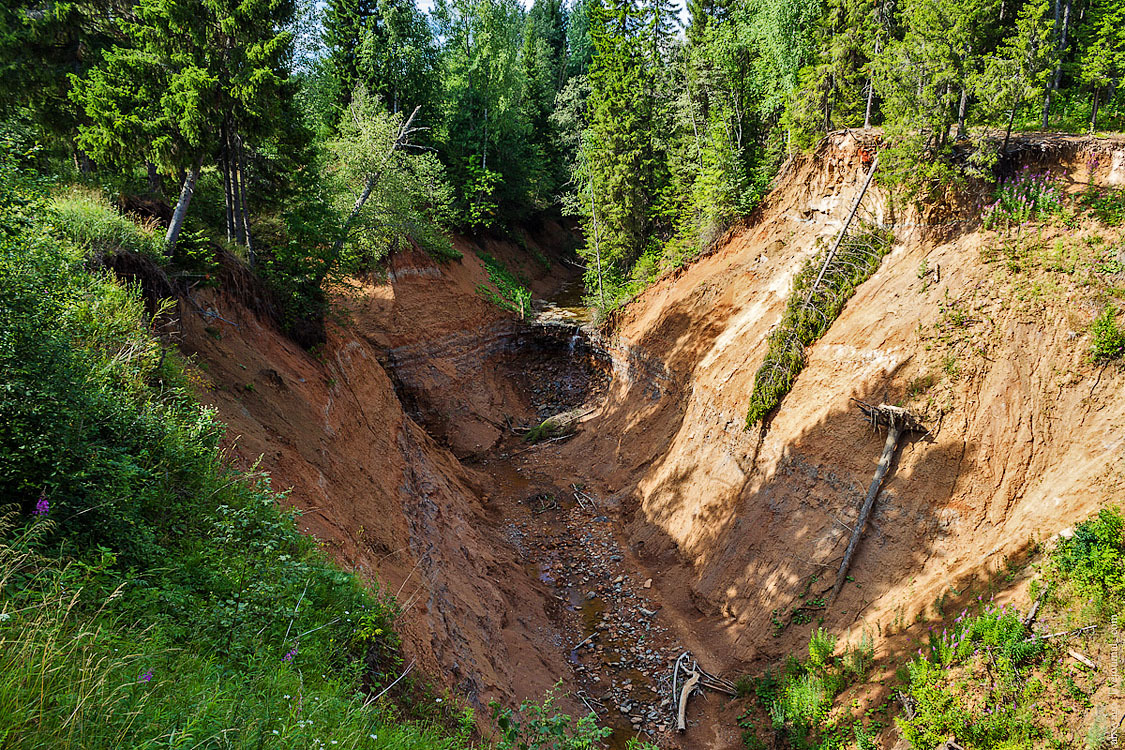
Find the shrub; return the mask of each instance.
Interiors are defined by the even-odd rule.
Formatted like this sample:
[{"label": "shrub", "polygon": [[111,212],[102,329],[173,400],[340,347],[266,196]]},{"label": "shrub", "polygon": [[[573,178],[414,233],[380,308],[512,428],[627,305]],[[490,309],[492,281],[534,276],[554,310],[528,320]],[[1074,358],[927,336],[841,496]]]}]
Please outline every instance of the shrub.
[{"label": "shrub", "polygon": [[[1043,746],[1044,739],[1061,747],[1064,741],[1054,734],[1053,716],[1089,707],[1087,694],[1077,687],[1071,673],[1058,667],[1067,652],[1066,643],[1029,637],[1021,614],[1015,607],[986,604],[976,615],[965,610],[941,632],[931,632],[928,649],[919,649],[917,657],[909,665],[909,691],[916,708],[914,717],[896,719],[911,747],[928,750],[952,736],[967,747],[1031,748]],[[1120,597],[1125,587],[1125,520],[1117,508],[1108,508],[1078,526],[1072,537],[1060,539],[1045,565],[1047,583],[1055,593],[1047,602],[1067,614],[1082,610],[1087,603],[1093,603],[1096,613],[1104,616],[1121,611]],[[1043,712],[1047,682],[1054,682],[1051,713]],[[982,672],[989,678],[979,679]]]},{"label": "shrub", "polygon": [[861,635],[858,645],[848,651],[843,660],[843,665],[846,672],[858,679],[864,678],[874,659],[874,645],[872,636],[867,631]]},{"label": "shrub", "polygon": [[1107,304],[1094,321],[1091,327],[1092,344],[1091,349],[1091,356],[1095,362],[1104,362],[1119,358],[1125,355],[1125,333],[1118,324],[1116,320],[1116,312],[1112,304]]},{"label": "shrub", "polygon": [[778,729],[787,728],[792,741],[799,744],[804,744],[806,736],[821,724],[831,705],[832,696],[827,694],[822,677],[812,674],[805,674],[797,678],[786,682],[779,697],[771,706],[770,713],[774,727]]},{"label": "shrub", "polygon": [[1121,595],[1125,589],[1125,540],[1122,535],[1125,522],[1119,508],[1103,508],[1095,517],[1077,525],[1073,537],[1060,539],[1051,556],[1050,571],[1054,577],[1075,586],[1077,598],[1084,600],[1097,599]]},{"label": "shrub", "polygon": [[848,662],[861,663],[867,658],[863,650],[870,647],[870,636],[841,658],[833,658],[837,641],[836,637],[820,627],[811,634],[808,649],[808,659],[803,662],[788,656],[780,675],[768,672],[757,681],[756,690],[760,703],[767,708],[774,728],[785,732],[790,744],[797,748],[816,748],[820,750],[845,747],[851,734],[846,726],[838,726],[828,718],[834,698],[859,674],[847,666]]},{"label": "shrub", "polygon": [[808,666],[820,670],[825,670],[829,664],[836,645],[836,637],[823,628],[819,628],[811,635],[808,647]]},{"label": "shrub", "polygon": [[553,709],[554,697],[549,691],[541,703],[526,701],[521,705],[518,713],[493,701],[490,705],[493,719],[500,731],[499,750],[591,750],[600,746],[600,741],[611,734],[611,729],[597,727],[597,717],[592,713],[575,721],[568,715],[555,713]]}]

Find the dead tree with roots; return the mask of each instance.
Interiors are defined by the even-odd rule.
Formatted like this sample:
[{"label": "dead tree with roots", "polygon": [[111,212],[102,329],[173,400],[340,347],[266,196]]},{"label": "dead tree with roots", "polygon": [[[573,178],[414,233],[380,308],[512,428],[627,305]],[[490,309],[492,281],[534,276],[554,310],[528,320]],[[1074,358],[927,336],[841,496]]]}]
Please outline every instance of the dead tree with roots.
[{"label": "dead tree with roots", "polygon": [[916,416],[904,408],[883,404],[876,406],[854,399],[874,429],[881,427],[887,427],[887,436],[879,463],[866,495],[828,600],[828,606],[832,606],[839,594],[846,579],[847,573],[860,540],[886,476],[892,464],[903,434],[911,432],[928,432]]}]

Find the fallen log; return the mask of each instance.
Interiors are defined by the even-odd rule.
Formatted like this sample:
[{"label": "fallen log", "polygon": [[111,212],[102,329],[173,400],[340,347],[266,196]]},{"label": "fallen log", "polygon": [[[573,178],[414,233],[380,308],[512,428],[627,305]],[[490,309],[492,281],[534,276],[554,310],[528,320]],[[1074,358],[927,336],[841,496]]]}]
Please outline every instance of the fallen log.
[{"label": "fallen log", "polygon": [[1037,598],[1022,623],[1025,630],[1031,630],[1036,620],[1037,615],[1041,605],[1045,598],[1049,589],[1045,587],[1044,589]]},{"label": "fallen log", "polygon": [[1067,653],[1073,658],[1092,670],[1097,672],[1098,666],[1088,658],[1073,649],[1068,649]]},{"label": "fallen log", "polygon": [[834,603],[845,581],[849,567],[882,485],[893,461],[902,434],[906,432],[920,432],[925,430],[917,418],[904,408],[884,404],[876,406],[854,399],[873,427],[886,426],[888,431],[882,455],[862,506],[842,561],[828,601],[828,607]]},{"label": "fallen log", "polygon": [[1060,637],[1067,637],[1096,629],[1098,625],[1091,625],[1068,631],[1061,631],[1042,636],[1036,635],[1026,638],[1024,642],[1028,642],[1038,640],[1047,640]]}]

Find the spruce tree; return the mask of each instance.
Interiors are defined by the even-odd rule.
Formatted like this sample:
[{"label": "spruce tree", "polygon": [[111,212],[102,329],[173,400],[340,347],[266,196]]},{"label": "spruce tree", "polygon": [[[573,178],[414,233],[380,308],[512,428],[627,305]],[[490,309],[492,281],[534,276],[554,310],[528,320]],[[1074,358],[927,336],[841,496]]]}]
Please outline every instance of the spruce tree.
[{"label": "spruce tree", "polygon": [[590,95],[587,102],[589,127],[583,148],[589,168],[593,213],[597,215],[597,248],[590,241],[595,235],[592,224],[587,234],[587,256],[600,255],[601,274],[587,263],[588,287],[598,286],[620,288],[627,282],[631,268],[643,252],[653,199],[652,102],[654,75],[650,59],[651,41],[642,34],[645,27],[643,13],[628,0],[614,0],[613,4],[597,9],[591,35],[596,48],[589,75]]},{"label": "spruce tree", "polygon": [[379,0],[328,0],[323,19],[324,33],[324,44],[327,51],[328,69],[337,102],[343,106],[349,102],[353,91],[361,81],[360,72],[362,49],[365,37],[377,17]]},{"label": "spruce tree", "polygon": [[249,222],[244,137],[261,138],[278,124],[276,116],[286,75],[291,35],[285,30],[293,10],[287,0],[268,0],[246,4],[233,0],[139,0],[132,19],[121,22],[128,44],[107,51],[104,62],[84,78],[72,75],[74,101],[80,105],[88,121],[81,126],[77,143],[98,160],[124,166],[147,160],[181,179],[181,192],[166,238],[169,249],[174,248],[190,203],[200,168],[221,158],[236,182],[228,191],[228,229],[237,221],[248,244]]},{"label": "spruce tree", "polygon": [[1125,71],[1125,3],[1120,0],[1093,0],[1088,12],[1088,18],[1083,33],[1084,52],[1081,57],[1079,79],[1090,88],[1092,93],[1090,128],[1091,133],[1096,129],[1098,112],[1108,89],[1117,82]]},{"label": "spruce tree", "polygon": [[[84,2],[33,2],[29,0],[13,0],[0,7],[0,109],[7,113],[22,111],[50,141],[60,142],[69,150],[82,118],[80,108],[70,99],[71,75],[84,76],[88,70],[100,64],[104,53],[123,39],[115,19],[129,17],[131,3],[121,0],[88,0]],[[75,154],[77,161],[83,162],[83,154]]]}]

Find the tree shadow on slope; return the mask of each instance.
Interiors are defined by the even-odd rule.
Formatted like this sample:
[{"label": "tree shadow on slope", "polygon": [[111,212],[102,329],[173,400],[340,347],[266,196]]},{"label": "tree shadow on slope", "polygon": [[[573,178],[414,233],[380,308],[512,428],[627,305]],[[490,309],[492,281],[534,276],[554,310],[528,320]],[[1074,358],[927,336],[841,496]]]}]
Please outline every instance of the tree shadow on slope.
[{"label": "tree shadow on slope", "polygon": [[[832,407],[821,419],[781,445],[769,446],[754,466],[735,469],[738,451],[749,452],[758,435],[724,433],[727,467],[689,465],[674,470],[635,514],[633,540],[640,553],[654,561],[674,550],[692,566],[691,600],[702,613],[725,620],[712,647],[723,667],[762,658],[773,659],[805,645],[810,630],[821,622],[834,630],[850,627],[870,601],[905,586],[943,551],[954,531],[960,511],[953,499],[960,479],[972,470],[964,456],[973,452],[966,446],[925,435],[904,437],[891,474],[885,482],[849,573],[855,584],[848,583],[833,609],[826,609],[821,590],[831,586],[886,436],[872,431],[849,398],[877,401],[895,380],[895,372],[860,390],[834,397]],[[679,541],[664,531],[678,522]],[[685,508],[690,508],[690,526],[684,529]],[[658,476],[661,461],[651,467]]]}]

